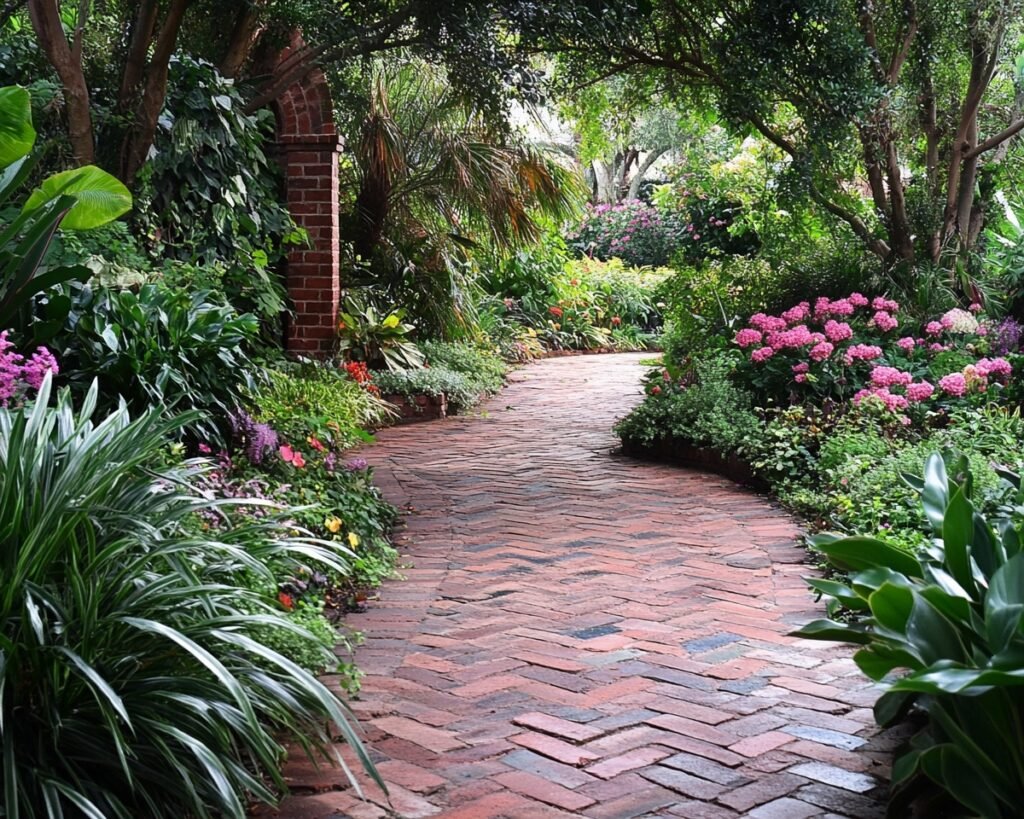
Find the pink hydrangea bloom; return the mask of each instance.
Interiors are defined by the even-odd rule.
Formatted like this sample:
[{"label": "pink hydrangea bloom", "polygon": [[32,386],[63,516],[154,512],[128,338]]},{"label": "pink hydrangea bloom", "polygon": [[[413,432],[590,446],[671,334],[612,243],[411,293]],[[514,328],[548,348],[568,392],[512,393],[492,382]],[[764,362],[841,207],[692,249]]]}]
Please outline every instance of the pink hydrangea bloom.
[{"label": "pink hydrangea bloom", "polygon": [[849,300],[844,298],[829,303],[827,307],[822,314],[837,316],[848,316],[853,314],[856,308]]},{"label": "pink hydrangea bloom", "polygon": [[957,397],[963,396],[967,390],[967,385],[965,377],[962,373],[954,373],[942,377],[939,381],[939,387],[948,394]]},{"label": "pink hydrangea bloom", "polygon": [[22,376],[25,381],[32,389],[37,390],[41,387],[46,374],[51,372],[55,375],[59,373],[58,361],[46,347],[40,347],[22,367]]},{"label": "pink hydrangea bloom", "polygon": [[869,304],[869,300],[865,296],[858,292],[854,292],[848,297],[848,301],[857,308],[861,308],[865,307]]},{"label": "pink hydrangea bloom", "polygon": [[799,373],[794,376],[794,380],[798,383],[805,383],[807,380],[807,373]]},{"label": "pink hydrangea bloom", "polygon": [[931,335],[939,335],[946,329],[942,323],[938,321],[931,321],[926,325],[925,330],[926,334]]},{"label": "pink hydrangea bloom", "polygon": [[947,350],[947,347],[940,343],[931,343],[929,346],[929,350],[934,353],[943,352]]},{"label": "pink hydrangea bloom", "polygon": [[1012,365],[1004,358],[1001,357],[993,359],[983,358],[977,362],[976,369],[982,376],[998,376],[1007,377],[1012,374]]},{"label": "pink hydrangea bloom", "polygon": [[792,371],[795,373],[805,373],[809,371],[810,365],[806,362],[800,362],[792,367]]},{"label": "pink hydrangea bloom", "polygon": [[763,340],[763,334],[759,330],[748,328],[740,330],[736,335],[735,341],[742,349],[755,344],[761,344]]},{"label": "pink hydrangea bloom", "polygon": [[827,339],[834,343],[850,339],[853,335],[853,331],[850,325],[845,322],[837,322],[833,320],[828,320],[825,325],[825,334]]},{"label": "pink hydrangea bloom", "polygon": [[888,312],[883,310],[879,310],[874,315],[871,321],[877,328],[883,332],[887,332],[898,327],[898,321]]},{"label": "pink hydrangea bloom", "polygon": [[823,361],[829,358],[832,354],[834,350],[834,345],[826,341],[822,341],[813,346],[809,353],[811,359],[815,361]]},{"label": "pink hydrangea bloom", "polygon": [[781,316],[788,324],[796,324],[804,320],[810,316],[810,305],[806,300],[783,312]]},{"label": "pink hydrangea bloom", "polygon": [[935,387],[926,381],[909,384],[906,389],[906,395],[909,401],[916,402],[924,401],[931,397],[934,392]]},{"label": "pink hydrangea bloom", "polygon": [[776,332],[784,330],[788,325],[784,319],[774,316],[769,316],[763,313],[758,313],[750,318],[749,324],[753,327],[764,332]]},{"label": "pink hydrangea bloom", "polygon": [[815,316],[821,318],[829,315],[830,309],[830,300],[826,297],[820,297],[815,300],[814,312]]},{"label": "pink hydrangea bloom", "polygon": [[981,304],[976,302],[972,302],[969,307],[969,311],[976,314],[982,312],[983,308]]},{"label": "pink hydrangea bloom", "polygon": [[775,350],[769,346],[763,347],[756,350],[752,353],[751,358],[755,363],[761,363],[769,359],[775,354]]},{"label": "pink hydrangea bloom", "polygon": [[916,345],[915,339],[912,337],[902,337],[895,344],[905,352],[909,354],[915,349]]},{"label": "pink hydrangea bloom", "polygon": [[882,357],[882,351],[880,347],[873,345],[858,344],[852,346],[847,349],[844,357],[845,364],[849,365],[858,360],[869,361]]},{"label": "pink hydrangea bloom", "polygon": [[977,332],[979,324],[976,318],[967,311],[957,308],[948,311],[942,316],[940,321],[943,327],[955,333],[965,334]]},{"label": "pink hydrangea bloom", "polygon": [[871,383],[878,387],[903,386],[909,385],[912,381],[913,377],[910,373],[902,371],[896,368],[887,366],[877,366],[872,369],[870,376]]},{"label": "pink hydrangea bloom", "polygon": [[853,399],[854,403],[858,404],[867,399],[876,399],[882,402],[886,409],[893,412],[908,407],[908,400],[904,395],[893,394],[888,388],[882,387],[874,389],[863,389],[856,393]]},{"label": "pink hydrangea bloom", "polygon": [[875,297],[870,304],[875,311],[885,311],[891,313],[897,312],[900,308],[898,303],[890,299],[887,299],[883,297]]},{"label": "pink hydrangea bloom", "polygon": [[988,335],[989,331],[988,327],[984,324],[980,324],[976,332],[978,336],[984,337]]}]

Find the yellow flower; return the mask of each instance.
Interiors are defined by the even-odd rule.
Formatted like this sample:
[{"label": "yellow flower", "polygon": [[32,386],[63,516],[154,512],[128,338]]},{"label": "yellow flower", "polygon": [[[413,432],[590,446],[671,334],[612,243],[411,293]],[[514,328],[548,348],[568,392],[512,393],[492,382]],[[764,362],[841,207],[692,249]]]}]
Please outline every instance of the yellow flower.
[{"label": "yellow flower", "polygon": [[332,516],[325,519],[324,526],[332,533],[336,533],[341,529],[342,521],[338,517]]},{"label": "yellow flower", "polygon": [[347,538],[349,543],[352,548],[356,548],[359,546],[360,540],[359,536],[353,532],[349,532]]}]

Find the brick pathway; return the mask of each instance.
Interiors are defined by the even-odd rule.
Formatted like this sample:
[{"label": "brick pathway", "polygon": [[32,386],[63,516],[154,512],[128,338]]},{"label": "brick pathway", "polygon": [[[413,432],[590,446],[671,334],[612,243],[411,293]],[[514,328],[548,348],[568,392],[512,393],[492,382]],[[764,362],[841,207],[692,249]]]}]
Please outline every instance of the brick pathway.
[{"label": "brick pathway", "polygon": [[874,734],[870,709],[874,697],[843,649],[785,636],[797,624],[821,613],[799,578],[810,570],[793,521],[760,497],[712,475],[613,456],[612,422],[639,399],[640,355],[556,358],[521,369],[483,415],[386,430],[368,453],[390,498],[411,511],[400,541],[408,566],[368,610],[349,619],[367,638],[356,659],[366,673],[361,699],[354,704],[391,795],[392,814],[379,790],[367,786],[368,802],[358,801],[339,772],[293,761],[289,775],[295,794],[281,807],[281,817],[466,817],[736,817],[881,816],[891,739]]}]

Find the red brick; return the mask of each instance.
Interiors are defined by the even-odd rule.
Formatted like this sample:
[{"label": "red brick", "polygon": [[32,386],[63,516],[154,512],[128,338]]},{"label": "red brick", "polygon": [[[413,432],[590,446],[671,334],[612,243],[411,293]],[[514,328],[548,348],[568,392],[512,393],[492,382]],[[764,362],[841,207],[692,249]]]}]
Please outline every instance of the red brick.
[{"label": "red brick", "polygon": [[729,746],[729,750],[747,757],[759,756],[796,740],[792,735],[776,731],[772,731],[745,738],[734,744]]},{"label": "red brick", "polygon": [[594,804],[594,800],[579,793],[553,783],[539,776],[521,771],[516,771],[497,776],[495,781],[522,795],[567,810],[577,811]]},{"label": "red brick", "polygon": [[621,755],[604,759],[586,768],[587,772],[604,779],[609,779],[625,772],[645,767],[672,755],[672,751],[655,746],[638,748]]},{"label": "red brick", "polygon": [[514,724],[537,731],[549,734],[558,738],[575,742],[584,742],[602,735],[602,731],[580,724],[538,712],[531,712],[518,716],[512,720]]},{"label": "red brick", "polygon": [[545,735],[530,732],[520,734],[510,737],[511,742],[534,751],[564,764],[579,767],[597,759],[597,755],[584,749]]}]

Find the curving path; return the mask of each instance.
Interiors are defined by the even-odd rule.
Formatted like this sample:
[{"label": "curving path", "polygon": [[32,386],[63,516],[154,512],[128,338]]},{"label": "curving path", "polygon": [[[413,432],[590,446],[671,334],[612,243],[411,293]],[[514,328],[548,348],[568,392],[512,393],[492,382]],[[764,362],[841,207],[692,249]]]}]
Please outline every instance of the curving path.
[{"label": "curving path", "polygon": [[378,602],[348,621],[367,636],[356,657],[365,674],[361,699],[354,704],[391,794],[391,804],[371,785],[364,803],[346,788],[341,773],[294,761],[289,772],[295,795],[281,807],[282,817],[523,817],[750,817],[881,816],[891,738],[875,735],[870,709],[875,697],[842,648],[785,636],[797,624],[821,614],[800,578],[810,570],[793,521],[761,497],[716,476],[614,456],[611,424],[640,397],[641,355],[553,358],[513,373],[509,387],[477,416],[386,430],[367,453],[388,496],[410,513],[401,538],[405,580],[387,583]]}]

